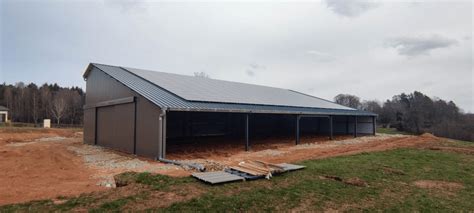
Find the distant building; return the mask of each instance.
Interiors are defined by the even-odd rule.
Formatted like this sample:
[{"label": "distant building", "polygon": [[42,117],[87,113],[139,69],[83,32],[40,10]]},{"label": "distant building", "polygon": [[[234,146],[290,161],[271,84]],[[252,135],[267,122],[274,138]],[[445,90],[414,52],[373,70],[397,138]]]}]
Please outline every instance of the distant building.
[{"label": "distant building", "polygon": [[0,123],[2,123],[8,121],[8,113],[9,109],[3,106],[0,106]]}]

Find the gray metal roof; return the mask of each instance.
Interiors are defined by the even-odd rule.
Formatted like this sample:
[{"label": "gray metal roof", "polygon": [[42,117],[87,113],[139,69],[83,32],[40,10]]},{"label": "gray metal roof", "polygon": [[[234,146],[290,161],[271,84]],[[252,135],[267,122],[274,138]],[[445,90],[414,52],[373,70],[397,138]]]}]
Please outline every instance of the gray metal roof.
[{"label": "gray metal roof", "polygon": [[175,94],[188,101],[214,102],[221,103],[248,104],[269,105],[278,106],[307,107],[333,109],[339,109],[354,110],[354,109],[325,100],[290,90],[278,88],[263,86],[234,82],[189,76],[160,72],[150,71],[131,68],[124,68],[129,71]]},{"label": "gray metal roof", "polygon": [[0,106],[0,111],[9,111],[9,109],[4,106]]},{"label": "gray metal roof", "polygon": [[[190,93],[190,91],[183,89],[177,92],[179,86],[170,86],[168,82],[163,86],[157,76],[166,76],[174,81],[185,78],[188,83],[190,79],[199,81],[199,83],[192,83],[197,90],[202,91],[206,91],[210,88],[202,85],[202,80],[209,80],[196,77],[184,76],[185,77],[174,74],[162,73],[155,74],[151,71],[146,71],[129,68],[98,64],[90,64],[83,77],[87,78],[89,72],[95,67],[104,72],[158,106],[173,111],[211,111],[234,112],[271,113],[302,114],[346,115],[368,115],[373,116],[377,114],[369,112],[352,109],[334,103],[310,96],[307,96],[316,99],[312,102],[308,101],[313,104],[320,103],[325,103],[319,107],[312,105],[304,107],[300,106],[279,105],[265,104],[245,103],[253,101],[246,101],[242,103],[219,102],[209,101],[212,98],[206,98],[199,95],[190,94],[184,95],[191,99],[201,99],[199,100],[189,100],[176,93]],[[240,99],[229,96],[222,96],[220,100],[233,101],[237,102]],[[306,96],[296,92],[290,91],[284,95],[294,94],[297,97],[305,96],[304,101],[307,101]],[[237,83],[238,86],[233,85],[228,87],[245,87],[250,84],[243,84]],[[217,84],[225,87],[229,82],[223,83],[213,83],[213,85]],[[179,83],[180,87],[185,87],[189,84],[183,84]],[[213,97],[218,96],[213,91]],[[264,87],[266,91],[268,88],[275,89],[270,87]],[[285,89],[277,89],[277,91],[281,91]],[[223,90],[216,89],[218,92]],[[255,86],[260,88],[261,86]]]}]

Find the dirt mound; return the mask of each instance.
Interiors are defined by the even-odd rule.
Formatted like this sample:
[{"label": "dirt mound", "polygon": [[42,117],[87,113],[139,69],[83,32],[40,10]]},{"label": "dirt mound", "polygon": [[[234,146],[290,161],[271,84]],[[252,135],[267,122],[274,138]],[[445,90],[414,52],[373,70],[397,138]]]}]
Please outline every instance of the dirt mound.
[{"label": "dirt mound", "polygon": [[420,188],[429,189],[434,189],[452,191],[457,191],[464,188],[463,184],[454,182],[441,181],[429,180],[421,180],[413,182],[413,186],[414,185]]},{"label": "dirt mound", "polygon": [[439,138],[434,135],[430,133],[424,133],[419,136],[421,137],[428,138],[438,140]]}]

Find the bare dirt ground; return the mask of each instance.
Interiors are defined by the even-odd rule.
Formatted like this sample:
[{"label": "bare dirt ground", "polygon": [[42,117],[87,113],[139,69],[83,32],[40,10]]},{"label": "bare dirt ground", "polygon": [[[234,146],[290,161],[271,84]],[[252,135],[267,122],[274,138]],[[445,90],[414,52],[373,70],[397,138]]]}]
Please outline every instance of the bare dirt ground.
[{"label": "bare dirt ground", "polygon": [[88,192],[101,191],[114,186],[113,176],[126,171],[149,172],[178,176],[189,174],[178,167],[136,158],[132,156],[117,153],[96,147],[82,144],[82,133],[74,130],[54,129],[0,128],[0,184],[0,205],[42,199],[53,199],[59,196],[70,196]]},{"label": "bare dirt ground", "polygon": [[[60,196],[71,196],[90,192],[103,191],[114,186],[113,175],[128,171],[157,173],[173,176],[188,176],[192,172],[173,165],[169,165],[116,152],[95,146],[86,145],[82,143],[82,133],[77,130],[50,129],[0,128],[0,184],[0,205],[43,199],[54,199]],[[381,151],[395,148],[417,146],[438,140],[430,135],[418,136],[394,135],[379,135],[354,138],[347,136],[337,136],[332,142],[325,137],[302,137],[300,145],[294,146],[294,138],[272,138],[253,140],[250,152],[245,152],[242,141],[203,141],[199,145],[191,144],[177,146],[169,145],[167,158],[202,163],[212,170],[219,170],[226,166],[233,165],[244,160],[260,160],[273,163],[294,162],[309,159],[324,158],[343,155],[349,155],[364,152]]]},{"label": "bare dirt ground", "polygon": [[171,147],[171,152],[166,156],[171,159],[200,162],[205,164],[208,163],[218,163],[226,165],[234,165],[246,159],[258,160],[275,163],[293,162],[310,159],[317,159],[345,155],[350,155],[365,152],[381,151],[404,147],[411,147],[433,142],[439,139],[428,134],[420,136],[397,135],[377,134],[377,136],[369,136],[354,138],[350,136],[338,136],[332,141],[328,140],[327,137],[305,137],[301,139],[301,145],[294,146],[294,138],[279,139],[271,138],[258,141],[252,145],[252,150],[249,152],[245,152],[242,143],[236,142],[199,146],[191,144],[187,147],[181,147],[178,149],[175,147]]}]

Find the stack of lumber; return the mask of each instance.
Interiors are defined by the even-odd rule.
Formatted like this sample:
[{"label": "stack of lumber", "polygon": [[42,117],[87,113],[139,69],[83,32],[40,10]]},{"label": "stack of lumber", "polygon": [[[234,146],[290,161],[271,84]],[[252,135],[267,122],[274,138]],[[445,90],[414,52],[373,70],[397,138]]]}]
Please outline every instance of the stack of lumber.
[{"label": "stack of lumber", "polygon": [[279,165],[258,161],[246,160],[248,161],[243,161],[238,164],[238,166],[234,166],[230,167],[231,169],[245,173],[255,176],[264,176],[268,179],[275,173],[280,173],[285,171],[283,167]]}]

